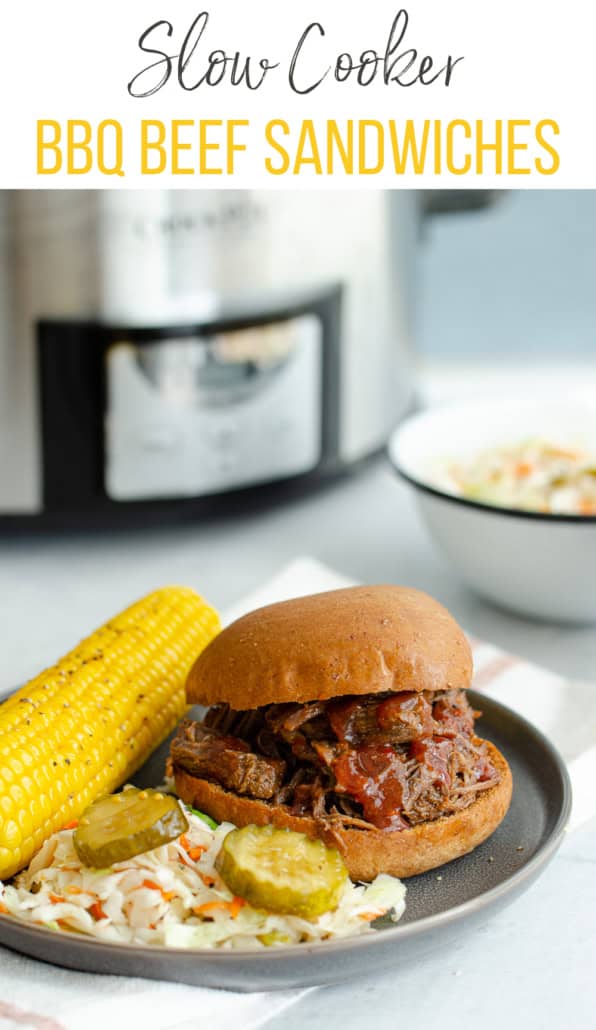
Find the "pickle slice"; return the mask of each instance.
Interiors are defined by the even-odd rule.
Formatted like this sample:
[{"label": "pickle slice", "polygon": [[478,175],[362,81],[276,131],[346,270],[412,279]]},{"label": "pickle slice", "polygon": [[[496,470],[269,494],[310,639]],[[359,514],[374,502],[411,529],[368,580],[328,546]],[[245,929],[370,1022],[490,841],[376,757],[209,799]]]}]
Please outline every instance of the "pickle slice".
[{"label": "pickle slice", "polygon": [[104,868],[151,850],[175,839],[188,830],[188,822],[176,799],[152,790],[140,790],[130,787],[117,794],[104,797],[94,802],[83,814],[73,835],[73,843],[79,859],[88,867]]},{"label": "pickle slice", "polygon": [[324,913],[336,908],[349,874],[337,849],[327,848],[321,840],[312,841],[304,834],[271,826],[249,826],[231,831],[225,838],[215,863],[218,871],[229,889],[255,907],[277,913],[295,915],[311,920]]}]

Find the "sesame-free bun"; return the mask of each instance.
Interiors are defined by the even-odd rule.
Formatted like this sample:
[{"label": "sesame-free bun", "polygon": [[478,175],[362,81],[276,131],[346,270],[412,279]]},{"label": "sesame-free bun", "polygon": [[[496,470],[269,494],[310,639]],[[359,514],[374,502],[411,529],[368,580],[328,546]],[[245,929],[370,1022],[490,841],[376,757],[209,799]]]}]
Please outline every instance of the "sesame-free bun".
[{"label": "sesame-free bun", "polygon": [[187,699],[206,706],[224,702],[236,710],[252,709],[273,703],[323,700],[339,696],[402,691],[431,691],[469,687],[472,675],[472,657],[465,635],[448,611],[431,597],[415,589],[388,585],[347,588],[313,595],[260,608],[238,619],[214,638],[197,659],[187,678]]},{"label": "sesame-free bun", "polygon": [[382,872],[404,879],[440,866],[471,851],[491,835],[505,816],[511,799],[512,781],[510,769],[505,759],[495,746],[486,741],[488,756],[500,775],[500,782],[480,794],[470,806],[454,814],[398,831],[370,829],[347,829],[333,832],[310,816],[294,816],[287,807],[239,796],[212,782],[194,777],[181,768],[173,766],[177,793],[183,801],[206,813],[219,822],[228,821],[240,827],[250,824],[276,826],[301,832],[340,849],[352,880],[370,881]]}]

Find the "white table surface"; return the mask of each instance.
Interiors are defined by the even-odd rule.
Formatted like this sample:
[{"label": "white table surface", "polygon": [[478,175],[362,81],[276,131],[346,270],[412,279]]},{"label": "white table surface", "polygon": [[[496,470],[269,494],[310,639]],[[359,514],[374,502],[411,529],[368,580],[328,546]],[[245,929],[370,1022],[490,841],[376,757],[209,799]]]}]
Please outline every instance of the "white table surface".
[{"label": "white table surface", "polygon": [[[377,460],[356,475],[294,502],[247,515],[244,519],[106,534],[0,539],[0,613],[2,629],[1,691],[20,683],[68,649],[73,642],[137,595],[166,582],[185,582],[196,587],[221,608],[255,587],[296,555],[310,553],[348,575],[369,582],[395,581],[420,587],[438,597],[473,634],[565,674],[596,681],[596,631],[589,627],[555,627],[523,620],[496,609],[468,593],[430,545],[408,490],[397,481],[383,460]],[[341,1026],[346,1030],[373,1024],[379,1028],[413,1024],[428,1030],[459,1030],[479,1024],[486,1030],[506,1026],[535,1030],[556,1026],[593,1027],[596,1001],[596,819],[570,837],[541,879],[514,905],[465,938],[447,954],[427,960],[414,968],[396,969],[374,978],[313,992],[269,1025],[273,1030]]]}]

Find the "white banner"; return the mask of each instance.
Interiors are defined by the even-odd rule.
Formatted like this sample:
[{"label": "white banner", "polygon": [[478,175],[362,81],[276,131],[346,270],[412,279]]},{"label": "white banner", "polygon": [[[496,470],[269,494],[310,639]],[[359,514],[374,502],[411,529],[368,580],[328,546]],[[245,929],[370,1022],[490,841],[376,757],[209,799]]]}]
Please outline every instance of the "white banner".
[{"label": "white banner", "polygon": [[0,187],[295,188],[458,187],[590,187],[596,185],[595,143],[592,122],[592,7],[584,0],[570,0],[564,5],[546,0],[504,0],[491,6],[474,0],[372,0],[368,3],[315,0],[294,4],[270,0],[106,0],[93,4],[66,0],[19,1],[3,10],[3,52],[0,70],[3,105],[3,134]]}]

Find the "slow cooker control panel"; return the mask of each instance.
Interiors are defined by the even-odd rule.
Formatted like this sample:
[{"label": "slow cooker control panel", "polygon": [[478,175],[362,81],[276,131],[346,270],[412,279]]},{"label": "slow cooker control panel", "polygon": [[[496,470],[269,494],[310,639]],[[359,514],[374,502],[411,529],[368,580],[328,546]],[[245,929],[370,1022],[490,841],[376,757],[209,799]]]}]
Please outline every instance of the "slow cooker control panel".
[{"label": "slow cooker control panel", "polygon": [[314,469],[321,459],[322,421],[323,324],[315,312],[276,321],[227,326],[177,336],[175,330],[150,330],[144,339],[141,330],[112,342],[105,353],[106,406],[104,431],[105,489],[108,497],[117,502],[140,500],[199,497],[300,474]]}]

